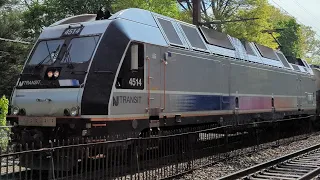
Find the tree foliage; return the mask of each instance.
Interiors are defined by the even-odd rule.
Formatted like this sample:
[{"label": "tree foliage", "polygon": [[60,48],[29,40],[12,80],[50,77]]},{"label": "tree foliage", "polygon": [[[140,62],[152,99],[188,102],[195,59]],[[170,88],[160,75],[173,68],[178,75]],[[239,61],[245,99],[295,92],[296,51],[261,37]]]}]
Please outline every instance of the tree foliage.
[{"label": "tree foliage", "polygon": [[0,0],[0,7],[4,5],[6,2],[6,0]]},{"label": "tree foliage", "polygon": [[[8,99],[4,96],[3,95],[1,99],[0,97],[0,126],[5,126],[6,124],[6,116],[8,113],[8,109],[9,103]],[[6,148],[8,142],[8,138],[7,133],[9,129],[7,128],[0,128],[0,149]]]},{"label": "tree foliage", "polygon": [[3,95],[0,99],[0,126],[5,126],[6,124],[6,115],[8,114],[8,110],[9,102],[7,98]]},{"label": "tree foliage", "polygon": [[26,31],[23,37],[35,38],[39,35],[43,28],[52,24],[55,22],[68,17],[81,14],[96,14],[100,7],[107,7],[107,9],[111,9],[111,4],[116,0],[75,0],[71,1],[59,0],[46,0],[40,1],[36,0],[36,1],[32,0],[26,3],[27,10],[23,12],[24,29],[25,27]]},{"label": "tree foliage", "polygon": [[303,48],[303,58],[305,58],[309,63],[320,64],[320,41],[318,38],[314,38],[317,36],[315,31],[312,30],[311,27],[301,25],[302,36],[303,44],[302,42]]},{"label": "tree foliage", "polygon": [[183,16],[180,11],[176,0],[151,0],[147,1],[143,0],[131,0],[121,1],[122,0],[115,2],[112,6],[115,11],[117,11],[128,8],[139,8],[152,11],[156,13],[163,14],[161,15],[167,16],[178,19],[181,19]]},{"label": "tree foliage", "polygon": [[295,19],[291,18],[290,20],[286,20],[278,22],[278,26],[279,28],[283,28],[283,30],[279,32],[280,36],[279,35],[278,39],[281,45],[281,51],[287,56],[289,56],[301,58],[303,57],[303,43],[301,27],[296,21]]},{"label": "tree foliage", "polygon": [[[214,20],[228,20],[233,17],[236,12],[240,9],[248,8],[252,5],[256,4],[256,0],[202,0],[200,1],[201,7],[201,21],[204,22],[211,22]],[[179,3],[185,12],[189,12],[190,16],[192,13],[192,6],[193,8],[192,0],[185,0],[187,1],[179,2]],[[221,32],[223,31],[223,27],[222,24],[216,24],[209,26]]]},{"label": "tree foliage", "polygon": [[[265,30],[273,29],[273,22],[269,20],[273,13],[273,7],[264,0],[259,0],[252,4],[251,4],[249,8],[239,10],[233,17],[238,17],[239,19],[250,18],[258,18],[258,19],[250,21],[231,23],[225,25],[225,31],[232,36],[254,42],[273,48],[277,48],[278,44],[274,41],[273,37],[268,34],[262,32]],[[274,35],[276,38],[280,35],[276,33]]]},{"label": "tree foliage", "polygon": [[36,1],[32,1],[27,4],[28,10],[24,12],[23,18],[27,32],[25,37],[37,37],[45,26],[49,26],[51,24],[64,18],[80,14],[96,14],[100,7],[104,7],[113,13],[128,8],[139,8],[149,10],[163,15],[182,20],[188,20],[188,14],[179,12],[179,7],[175,0],[117,0],[77,0],[73,1],[57,0],[45,0],[42,2]]},{"label": "tree foliage", "polygon": [[[4,78],[0,78],[0,94],[10,97],[12,89],[15,84],[18,77],[20,73],[25,59],[30,47],[22,44],[13,43],[4,41],[0,41],[0,77],[6,77]],[[12,10],[8,11],[0,11],[0,24],[2,25],[0,28],[0,37],[8,39],[19,39],[16,37],[21,37],[24,30],[23,27],[23,23],[21,19],[22,14],[16,10]]]}]

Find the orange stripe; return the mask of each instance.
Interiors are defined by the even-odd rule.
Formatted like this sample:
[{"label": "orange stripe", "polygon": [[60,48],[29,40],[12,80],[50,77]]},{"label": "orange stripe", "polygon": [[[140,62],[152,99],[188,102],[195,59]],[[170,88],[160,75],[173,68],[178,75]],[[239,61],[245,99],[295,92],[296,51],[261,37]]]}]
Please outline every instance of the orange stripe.
[{"label": "orange stripe", "polygon": [[143,119],[147,119],[150,117],[124,117],[122,118],[90,118],[92,122],[93,121],[115,121],[128,120]]},{"label": "orange stripe", "polygon": [[57,119],[86,119],[88,118],[83,118],[79,116],[74,117],[70,116],[21,116],[7,115],[6,117],[12,118],[27,117],[38,117],[36,118],[44,117],[42,118],[49,117],[53,117]]},{"label": "orange stripe", "polygon": [[108,125],[105,124],[92,124],[93,127],[104,127]]}]

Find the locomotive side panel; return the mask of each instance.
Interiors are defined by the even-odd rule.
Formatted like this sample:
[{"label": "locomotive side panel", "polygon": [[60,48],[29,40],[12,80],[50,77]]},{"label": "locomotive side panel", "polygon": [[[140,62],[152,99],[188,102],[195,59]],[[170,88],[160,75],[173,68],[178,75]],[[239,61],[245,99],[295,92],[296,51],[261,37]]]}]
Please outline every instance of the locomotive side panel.
[{"label": "locomotive side panel", "polygon": [[173,91],[197,93],[223,93],[228,92],[223,83],[228,83],[228,78],[224,74],[221,59],[216,58],[211,56],[194,54],[190,52],[182,52],[171,49],[170,51],[172,55],[167,61],[168,63],[166,67],[166,91]]},{"label": "locomotive side panel", "polygon": [[[170,49],[171,55],[167,61],[168,63],[165,70],[161,71],[161,59],[155,60],[160,64],[155,67],[150,67],[152,78],[159,79],[163,78],[162,72],[166,75],[166,80],[165,92],[161,83],[158,84],[161,86],[150,87],[150,93],[155,97],[162,99],[164,91],[166,95],[163,101],[166,101],[165,109],[162,115],[172,115],[179,114],[190,115],[195,113],[198,115],[218,114],[225,115],[232,113],[234,105],[234,100],[237,90],[240,97],[240,110],[249,110],[242,113],[263,112],[272,112],[272,96],[274,96],[274,106],[280,110],[285,111],[293,111],[297,110],[297,85],[295,75],[279,69],[280,72],[275,71],[271,68],[262,68],[261,65],[250,64],[251,66],[246,65],[242,62],[232,61],[231,71],[226,73],[224,67],[220,64],[228,64],[229,60],[202,54],[197,57],[190,52],[183,52],[180,50]],[[164,107],[158,101],[159,107]],[[231,81],[229,83],[229,73],[231,73],[230,76]],[[230,83],[231,89],[228,89]],[[229,97],[229,90],[231,94]],[[155,70],[152,68],[158,68]]]},{"label": "locomotive side panel", "polygon": [[[228,65],[228,61],[223,62],[221,59],[203,54],[197,55],[190,52],[182,52],[178,50],[169,49],[172,55],[168,60],[168,63],[166,67],[166,87],[165,91],[167,95],[166,97],[167,101],[166,105],[165,114],[171,113],[171,115],[180,114],[184,115],[189,114],[191,117],[194,112],[198,115],[211,113],[215,113],[222,114],[231,109],[230,106],[228,85],[229,81],[228,71],[225,71]],[[224,101],[222,102],[222,97]]]},{"label": "locomotive side panel", "polygon": [[301,109],[306,110],[311,110],[315,112],[316,106],[316,83],[315,79],[309,76],[301,76],[300,79],[301,79],[300,84],[301,82]]},{"label": "locomotive side panel", "polygon": [[[297,101],[297,95],[295,75],[290,73],[282,72],[277,72],[271,69],[263,68],[258,65],[245,63],[241,62],[231,61],[230,78],[230,82],[229,82],[228,73],[224,72],[221,64],[230,62],[226,59],[220,59],[216,57],[203,55],[199,58],[192,56],[190,52],[185,52],[186,55],[175,53],[173,49],[172,56],[168,62],[166,74],[171,78],[167,80],[167,93],[171,93],[171,91],[189,94],[188,100],[195,102],[195,94],[206,95],[206,93],[216,93],[217,99],[223,102],[227,101],[220,98],[223,96],[228,96],[229,103],[231,103],[238,92],[240,99],[240,109],[245,109],[249,110],[258,109],[263,109],[267,111],[271,111],[271,105],[272,93],[275,97],[275,106],[281,108],[295,110]],[[193,108],[196,112],[198,109],[187,103],[182,103],[180,106],[185,105],[186,110],[180,109],[183,111],[188,111]],[[226,110],[220,107],[215,109],[207,107],[201,110]],[[201,103],[207,104],[205,100],[210,96],[202,98]],[[179,112],[179,109],[174,109],[171,102],[171,111]],[[217,63],[216,64],[210,63],[214,57]],[[213,101],[209,101],[207,106],[212,106]],[[231,88],[230,91],[232,96],[229,96],[229,83]],[[198,76],[202,78],[196,79],[192,76]],[[230,105],[227,110],[231,110],[233,109]],[[189,68],[198,66],[200,68]],[[172,95],[170,99],[174,99]],[[284,83],[289,81],[289,84]],[[193,93],[194,97],[190,96]],[[175,73],[179,75],[172,75]]]}]

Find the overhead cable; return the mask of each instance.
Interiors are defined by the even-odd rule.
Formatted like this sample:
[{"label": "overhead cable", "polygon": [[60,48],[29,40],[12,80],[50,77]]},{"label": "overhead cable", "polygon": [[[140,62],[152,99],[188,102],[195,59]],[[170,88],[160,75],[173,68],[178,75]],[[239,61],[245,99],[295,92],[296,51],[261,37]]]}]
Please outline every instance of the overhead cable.
[{"label": "overhead cable", "polygon": [[8,39],[4,38],[0,38],[1,41],[12,42],[26,44],[32,44],[29,42],[23,41]]}]

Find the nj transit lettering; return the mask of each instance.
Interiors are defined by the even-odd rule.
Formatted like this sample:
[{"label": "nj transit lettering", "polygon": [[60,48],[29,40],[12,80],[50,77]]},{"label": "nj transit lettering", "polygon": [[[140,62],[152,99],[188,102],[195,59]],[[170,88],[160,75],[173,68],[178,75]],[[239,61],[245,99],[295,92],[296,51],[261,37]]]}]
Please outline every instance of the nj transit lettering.
[{"label": "nj transit lettering", "polygon": [[141,96],[117,96],[113,97],[113,106],[118,106],[120,104],[137,104],[141,103]]}]

